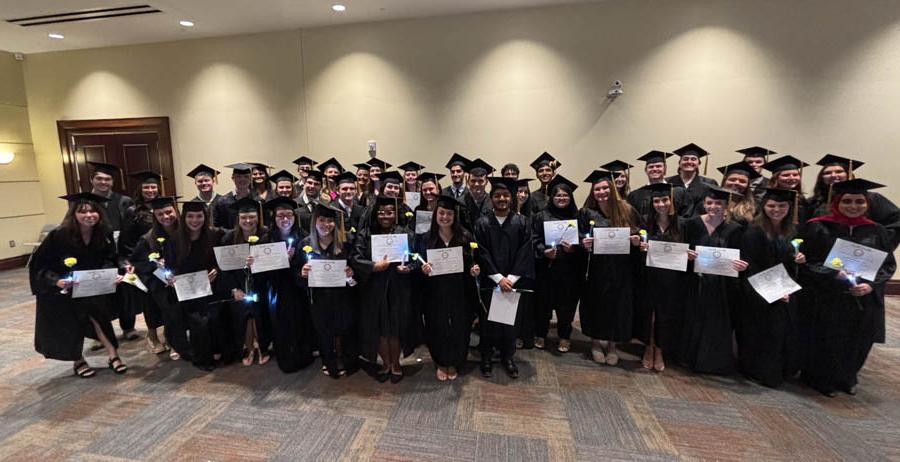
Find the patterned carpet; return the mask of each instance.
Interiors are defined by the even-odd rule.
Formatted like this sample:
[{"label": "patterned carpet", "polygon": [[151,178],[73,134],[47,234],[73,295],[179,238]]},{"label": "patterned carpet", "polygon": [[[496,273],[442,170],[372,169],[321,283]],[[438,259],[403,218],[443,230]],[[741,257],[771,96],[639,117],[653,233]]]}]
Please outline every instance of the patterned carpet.
[{"label": "patterned carpet", "polygon": [[[399,385],[379,384],[363,372],[335,382],[311,367],[296,374],[282,374],[274,363],[246,368],[238,365],[203,373],[187,364],[150,355],[142,341],[125,343],[121,354],[132,370],[123,377],[98,367],[98,376],[87,381],[72,376],[70,363],[45,360],[33,351],[34,306],[24,269],[0,273],[0,401],[0,460],[389,460],[669,460],[692,459],[741,460],[900,460],[900,300],[889,301],[888,344],[877,346],[861,376],[859,394],[828,399],[794,383],[774,391],[740,379],[694,376],[669,367],[662,375],[642,370],[636,358],[627,358],[620,367],[599,366],[589,361],[583,336],[566,355],[534,350],[519,352],[522,378],[513,382],[501,372],[489,380],[481,379],[474,364],[457,382],[437,383],[425,350],[423,362]],[[94,366],[106,365],[103,354],[87,356]]]}]

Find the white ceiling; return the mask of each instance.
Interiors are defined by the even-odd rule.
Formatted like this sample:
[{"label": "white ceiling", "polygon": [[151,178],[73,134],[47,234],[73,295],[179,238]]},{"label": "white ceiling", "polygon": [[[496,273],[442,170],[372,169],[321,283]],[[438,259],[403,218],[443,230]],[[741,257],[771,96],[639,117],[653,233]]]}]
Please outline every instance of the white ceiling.
[{"label": "white ceiling", "polygon": [[[31,53],[179,40],[352,23],[380,21],[403,18],[438,16],[494,10],[574,3],[588,0],[115,0],[0,0],[0,50]],[[145,4],[157,8],[163,13],[25,27],[5,22],[10,19],[93,9],[140,5]],[[331,6],[335,3],[342,3],[348,8],[342,13],[333,12]],[[196,25],[191,28],[184,28],[178,24],[183,19],[194,21]],[[51,32],[61,33],[66,37],[60,41],[47,37]]]}]

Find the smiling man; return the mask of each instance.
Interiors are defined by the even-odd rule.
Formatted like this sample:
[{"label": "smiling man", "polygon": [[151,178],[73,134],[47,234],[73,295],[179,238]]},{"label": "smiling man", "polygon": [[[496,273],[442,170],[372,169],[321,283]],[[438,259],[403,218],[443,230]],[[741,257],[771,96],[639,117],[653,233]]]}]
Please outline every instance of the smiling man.
[{"label": "smiling man", "polygon": [[717,182],[713,179],[700,175],[700,167],[703,157],[709,156],[709,152],[693,143],[689,144],[675,150],[674,154],[680,157],[677,175],[666,178],[666,182],[684,188],[686,193],[686,201],[691,210],[691,216],[704,214],[703,202],[707,189],[711,186],[718,186]]},{"label": "smiling man", "polygon": [[112,231],[118,231],[121,229],[122,219],[126,211],[134,205],[134,201],[129,197],[114,191],[114,183],[116,178],[121,178],[121,171],[119,167],[112,164],[97,162],[87,162],[93,169],[90,179],[93,194],[106,198],[109,200],[101,205],[106,207],[105,221]]}]

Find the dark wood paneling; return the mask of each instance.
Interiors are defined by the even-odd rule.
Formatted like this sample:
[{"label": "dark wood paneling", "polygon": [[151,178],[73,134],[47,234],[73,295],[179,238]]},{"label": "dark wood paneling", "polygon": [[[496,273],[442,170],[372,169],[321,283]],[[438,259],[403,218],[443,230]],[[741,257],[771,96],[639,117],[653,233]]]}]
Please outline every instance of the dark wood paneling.
[{"label": "dark wood paneling", "polygon": [[0,260],[0,271],[25,267],[31,255],[27,254],[23,255]]}]

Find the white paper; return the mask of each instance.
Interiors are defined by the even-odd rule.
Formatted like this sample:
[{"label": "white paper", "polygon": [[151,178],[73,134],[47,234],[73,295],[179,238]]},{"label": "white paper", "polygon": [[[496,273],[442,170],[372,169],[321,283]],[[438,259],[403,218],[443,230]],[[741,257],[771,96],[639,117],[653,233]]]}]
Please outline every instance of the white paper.
[{"label": "white paper", "polygon": [[512,292],[504,293],[498,287],[492,294],[489,310],[488,320],[491,321],[514,326],[521,293],[517,292]]},{"label": "white paper", "polygon": [[788,274],[783,264],[779,264],[749,277],[748,281],[756,292],[765,299],[767,303],[772,303],[780,299],[785,296],[801,290],[801,286],[796,283]]},{"label": "white paper", "polygon": [[270,243],[249,246],[254,259],[251,269],[252,274],[289,268],[290,266],[289,258],[285,241]]},{"label": "white paper", "polygon": [[118,242],[120,234],[120,231],[118,230],[114,231],[113,232],[114,243],[118,248]]},{"label": "white paper", "polygon": [[578,231],[577,220],[568,220],[546,221],[543,223],[544,231],[544,245],[551,246],[559,245],[561,241],[565,240],[569,244],[578,244]]},{"label": "white paper", "polygon": [[77,271],[73,271],[73,280],[79,282],[72,287],[72,298],[81,298],[100,295],[110,294],[116,292],[116,279],[118,275],[118,268]]},{"label": "white paper", "polygon": [[417,192],[405,192],[405,202],[408,207],[413,210],[421,203],[421,193]]},{"label": "white paper", "polygon": [[123,282],[131,285],[146,293],[148,292],[148,288],[146,286],[139,277],[135,274],[133,274],[134,278],[130,281],[128,275],[126,274],[123,280]]},{"label": "white paper", "polygon": [[835,266],[831,263],[834,258],[840,258],[845,271],[852,273],[858,277],[870,281],[874,281],[879,270],[887,256],[886,252],[882,251],[841,239],[837,239],[825,260],[825,266],[836,269],[842,269]]},{"label": "white paper", "polygon": [[739,249],[701,246],[696,246],[696,251],[698,255],[694,262],[694,271],[697,273],[718,275],[730,277],[738,277],[738,272],[733,267],[733,261],[740,259],[740,253]]},{"label": "white paper", "polygon": [[168,279],[166,276],[166,271],[163,267],[158,267],[153,273],[154,276],[164,284],[168,284]]},{"label": "white paper", "polygon": [[308,282],[309,287],[345,287],[347,282],[346,269],[347,265],[345,260],[326,260],[315,259],[307,261],[311,266]]},{"label": "white paper", "polygon": [[593,254],[605,254],[614,255],[629,254],[631,249],[630,238],[630,228],[625,227],[623,228],[593,228]]},{"label": "white paper", "polygon": [[372,261],[378,261],[387,256],[389,262],[404,262],[404,257],[408,255],[409,248],[408,235],[404,234],[377,234],[371,236],[371,255]]},{"label": "white paper", "polygon": [[200,298],[207,296],[212,295],[212,291],[207,270],[202,270],[196,272],[181,274],[175,276],[174,286],[178,301],[185,301]]},{"label": "white paper", "polygon": [[431,264],[432,268],[431,276],[437,276],[441,275],[462,273],[464,269],[463,248],[459,246],[447,248],[437,249],[427,249],[427,261]]},{"label": "white paper", "polygon": [[246,266],[246,258],[250,255],[249,244],[244,243],[234,245],[218,246],[213,248],[218,266],[220,270],[225,271],[241,269]]},{"label": "white paper", "polygon": [[433,212],[429,211],[416,211],[416,217],[415,234],[421,234],[429,232],[430,230],[433,214]]},{"label": "white paper", "polygon": [[689,243],[677,243],[654,240],[648,240],[649,247],[647,253],[646,267],[651,267],[685,272],[687,271]]}]

